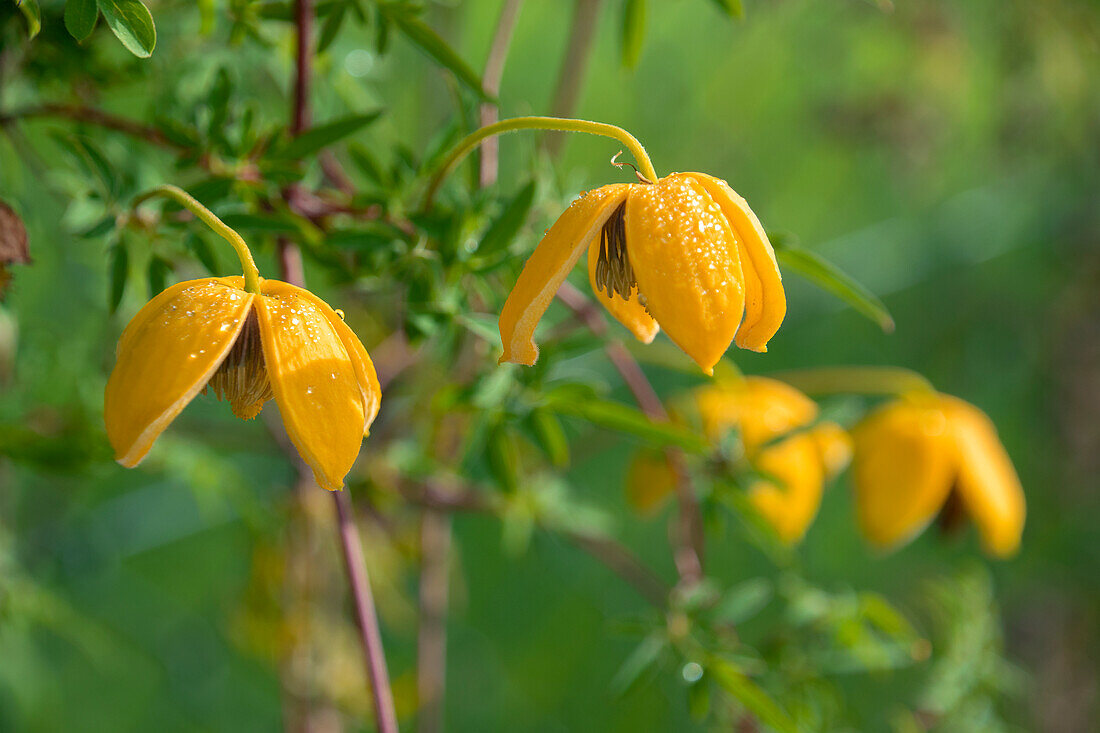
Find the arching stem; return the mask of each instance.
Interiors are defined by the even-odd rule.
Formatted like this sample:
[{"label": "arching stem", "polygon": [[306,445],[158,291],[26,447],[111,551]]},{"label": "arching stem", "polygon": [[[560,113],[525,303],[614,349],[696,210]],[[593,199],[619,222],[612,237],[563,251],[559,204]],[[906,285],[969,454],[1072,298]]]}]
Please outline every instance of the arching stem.
[{"label": "arching stem", "polygon": [[902,395],[914,393],[935,393],[935,387],[923,376],[910,370],[898,367],[869,367],[829,367],[792,370],[775,373],[770,376],[809,394],[832,394],[843,393],[881,395]]},{"label": "arching stem", "polygon": [[493,136],[520,130],[545,130],[586,133],[608,137],[619,141],[628,149],[640,167],[645,178],[654,182],[659,178],[647,153],[639,141],[626,130],[610,124],[583,120],[549,117],[530,116],[507,119],[478,129],[459,142],[451,151],[432,176],[424,200],[424,210],[430,209],[436,193],[442,182],[458,163],[482,141]]},{"label": "arching stem", "polygon": [[215,232],[231,244],[236,252],[242,267],[246,290],[251,293],[259,293],[259,273],[249,248],[242,237],[213,213],[185,191],[173,185],[167,184],[158,186],[134,199],[133,208],[137,208],[141,203],[158,196],[172,199],[193,214]]}]

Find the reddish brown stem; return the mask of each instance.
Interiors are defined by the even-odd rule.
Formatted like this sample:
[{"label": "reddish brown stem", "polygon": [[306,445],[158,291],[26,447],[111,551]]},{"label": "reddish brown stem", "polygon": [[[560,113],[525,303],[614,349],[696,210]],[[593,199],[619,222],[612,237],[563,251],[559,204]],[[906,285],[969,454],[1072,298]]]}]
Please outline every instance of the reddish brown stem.
[{"label": "reddish brown stem", "polygon": [[[342,490],[332,493],[337,513],[340,540],[350,587],[354,602],[357,624],[368,675],[377,729],[381,733],[398,733],[398,727],[382,640],[359,533],[355,520],[350,493]],[[313,8],[312,0],[296,0],[297,59],[291,129],[296,136],[306,130],[310,121],[309,106],[311,73]],[[304,288],[304,274],[302,270],[300,250],[288,240],[279,240],[279,256],[283,280]]]},{"label": "reddish brown stem", "polygon": [[449,571],[452,537],[452,520],[448,513],[433,508],[425,508],[421,521],[421,556],[419,590],[418,669],[418,730],[422,733],[436,733],[443,730],[447,640],[446,626],[449,600]]},{"label": "reddish brown stem", "polygon": [[[492,97],[498,96],[508,50],[523,0],[506,0],[501,10],[496,29],[491,45],[482,79],[484,91]],[[496,180],[499,168],[499,141],[495,136],[483,141],[480,150],[479,185],[483,187],[493,184]],[[483,127],[496,122],[499,116],[499,106],[495,103],[483,103],[480,107],[480,126]]]},{"label": "reddish brown stem", "polygon": [[[575,0],[572,23],[569,34],[569,43],[560,68],[551,108],[551,115],[557,117],[572,117],[576,107],[589,57],[593,45],[601,0]],[[548,133],[545,145],[552,156],[556,156],[560,151],[566,136],[561,133]]]},{"label": "reddish brown stem", "polygon": [[[676,494],[678,506],[678,525],[673,549],[675,562],[682,582],[690,585],[703,577],[704,538],[701,512],[680,452],[671,449],[665,452],[676,477]],[[643,412],[653,421],[668,421],[668,414],[655,390],[638,363],[621,342],[614,340],[605,345],[606,353]],[[606,336],[608,331],[607,323],[597,306],[569,283],[565,281],[557,293],[558,298],[597,335]]]},{"label": "reddish brown stem", "polygon": [[48,103],[0,115],[0,126],[17,120],[41,117],[58,117],[86,123],[123,133],[132,137],[144,140],[160,147],[182,150],[187,148],[170,140],[155,127],[149,126],[93,108],[69,104]]}]

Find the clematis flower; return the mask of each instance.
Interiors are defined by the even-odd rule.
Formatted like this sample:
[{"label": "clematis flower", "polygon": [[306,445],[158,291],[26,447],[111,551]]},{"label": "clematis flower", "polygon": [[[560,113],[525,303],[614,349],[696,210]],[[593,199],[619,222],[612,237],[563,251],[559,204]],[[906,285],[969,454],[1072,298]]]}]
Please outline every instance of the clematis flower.
[{"label": "clematis flower", "polygon": [[941,394],[914,394],[885,405],[866,417],[854,430],[854,483],[858,516],[863,532],[872,543],[886,549],[903,545],[922,531],[940,511],[956,501],[975,523],[987,553],[1004,558],[1018,551],[1026,513],[1025,500],[1020,481],[990,419],[979,409],[955,397]]},{"label": "clematis flower", "polygon": [[747,458],[760,475],[749,487],[749,498],[764,518],[772,525],[783,542],[793,545],[801,540],[818,512],[826,483],[846,467],[851,455],[850,437],[838,424],[825,421],[814,424],[820,414],[817,404],[795,388],[777,380],[761,377],[748,377],[701,387],[696,391],[695,398],[705,434],[717,443],[729,429],[739,430]]},{"label": "clematis flower", "polygon": [[379,409],[381,393],[374,367],[362,344],[338,313],[311,292],[284,282],[260,278],[246,246],[239,236],[183,191],[167,186],[153,190],[183,203],[234,244],[243,263],[246,277],[205,278],[178,283],[164,290],[141,309],[124,330],[117,349],[117,361],[106,386],[104,414],[108,436],[119,464],[136,467],[150,450],[156,439],[195,396],[208,390],[229,402],[234,415],[245,420],[256,417],[270,398],[277,402],[287,434],[322,488],[339,490]]},{"label": "clematis flower", "polygon": [[539,354],[533,339],[535,328],[564,279],[586,251],[591,287],[607,310],[641,341],[650,343],[660,328],[709,375],[733,339],[742,348],[763,352],[784,318],[786,306],[780,273],[768,237],[748,204],[720,179],[701,173],[676,173],[652,182],[607,185],[577,198],[547,232],[527,262],[501,312],[499,324],[503,347],[502,361],[533,365]]},{"label": "clematis flower", "polygon": [[[842,427],[830,422],[814,423],[819,413],[816,403],[794,388],[776,380],[760,377],[747,377],[742,379],[723,381],[694,390],[693,397],[706,437],[718,445],[730,430],[738,430],[746,457],[760,475],[749,487],[749,498],[760,513],[774,528],[783,542],[794,545],[802,538],[818,511],[826,482],[844,469],[851,455],[850,439]],[[663,456],[641,453],[628,471],[627,495],[630,503],[641,512],[650,513],[672,492],[674,477]]]}]

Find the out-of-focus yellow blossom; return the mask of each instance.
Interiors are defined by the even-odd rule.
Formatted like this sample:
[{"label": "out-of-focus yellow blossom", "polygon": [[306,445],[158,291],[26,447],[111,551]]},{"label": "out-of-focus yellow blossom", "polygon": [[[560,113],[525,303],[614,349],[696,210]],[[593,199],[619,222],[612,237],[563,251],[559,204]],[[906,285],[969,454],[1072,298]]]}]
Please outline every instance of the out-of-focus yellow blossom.
[{"label": "out-of-focus yellow blossom", "polygon": [[1025,500],[1020,481],[990,419],[981,410],[953,396],[931,393],[915,393],[885,405],[869,415],[854,429],[854,480],[858,518],[863,531],[873,544],[889,549],[903,544],[919,534],[945,505],[953,492],[975,524],[987,553],[1004,558],[1018,551],[1026,514]]},{"label": "out-of-focus yellow blossom", "polygon": [[234,244],[245,268],[245,277],[206,278],[174,284],[145,304],[120,336],[116,364],[106,387],[104,410],[107,433],[119,463],[132,468],[144,458],[159,435],[198,393],[210,388],[219,399],[228,399],[234,414],[245,420],[255,417],[270,398],[276,400],[289,437],[321,487],[338,491],[358,454],[362,441],[379,409],[381,392],[372,362],[358,338],[335,311],[311,292],[284,282],[261,279],[242,239],[181,190],[166,186],[156,191],[170,196],[193,210]]},{"label": "out-of-focus yellow blossom", "polygon": [[[725,380],[696,389],[693,396],[705,436],[717,445],[731,429],[739,432],[747,458],[760,476],[749,488],[750,500],[786,544],[794,544],[802,538],[818,511],[826,482],[846,467],[851,454],[850,438],[841,427],[831,422],[814,423],[818,416],[818,405],[793,387],[775,380],[761,377],[748,378]],[[657,458],[639,454],[628,476],[628,497],[639,510],[650,509],[670,494],[673,487],[671,469],[659,467]]]},{"label": "out-of-focus yellow blossom", "polygon": [[563,281],[586,250],[590,282],[600,302],[642,342],[651,342],[660,328],[709,375],[733,339],[742,348],[763,352],[785,316],[786,304],[780,274],[769,239],[749,205],[722,180],[702,173],[676,173],[652,182],[608,185],[580,196],[550,228],[526,264],[500,315],[500,329],[504,352],[501,360],[532,365],[539,355],[532,338],[536,326]]}]

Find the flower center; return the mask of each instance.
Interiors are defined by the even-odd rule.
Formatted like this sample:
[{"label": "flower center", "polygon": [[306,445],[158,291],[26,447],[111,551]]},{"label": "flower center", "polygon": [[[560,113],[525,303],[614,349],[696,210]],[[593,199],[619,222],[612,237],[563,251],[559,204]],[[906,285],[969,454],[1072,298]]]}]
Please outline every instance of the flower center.
[{"label": "flower center", "polygon": [[229,400],[233,414],[242,419],[251,419],[258,415],[266,401],[273,397],[266,369],[257,317],[254,310],[250,310],[243,327],[230,351],[204,389],[212,389],[218,400]]},{"label": "flower center", "polygon": [[[625,229],[625,213],[626,201],[624,200],[615,210],[603,226],[601,231],[600,250],[594,276],[597,290],[606,291],[609,298],[617,294],[625,300],[630,300],[637,286],[637,282],[627,253]],[[643,297],[638,293],[639,302]]]}]

